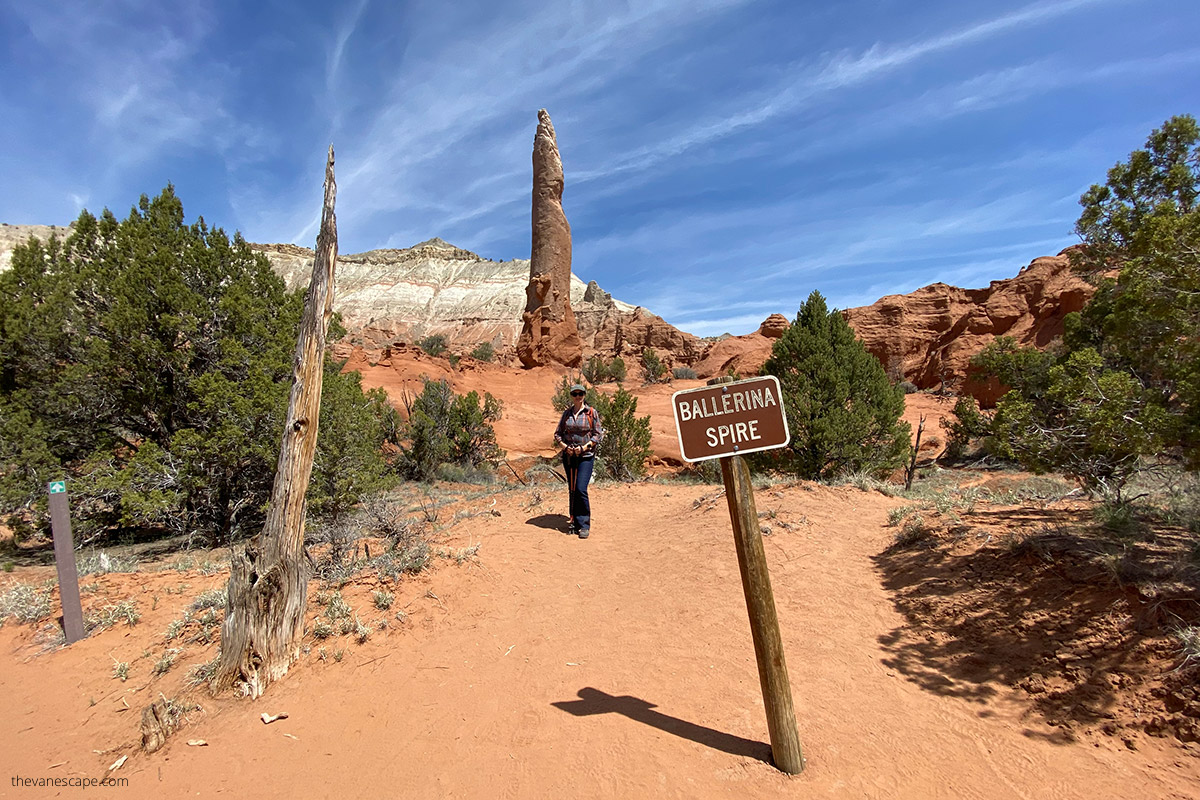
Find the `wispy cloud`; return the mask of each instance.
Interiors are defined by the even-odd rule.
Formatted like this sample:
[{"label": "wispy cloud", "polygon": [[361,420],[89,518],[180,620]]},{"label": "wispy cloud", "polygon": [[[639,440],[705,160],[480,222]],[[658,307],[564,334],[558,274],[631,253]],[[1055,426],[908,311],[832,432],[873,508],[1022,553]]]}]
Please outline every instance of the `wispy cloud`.
[{"label": "wispy cloud", "polygon": [[[487,31],[478,32],[470,49],[451,44],[447,50],[432,42],[417,42],[406,54],[406,71],[381,92],[370,90],[382,99],[370,116],[358,122],[361,136],[351,132],[338,149],[350,155],[343,159],[340,183],[342,194],[366,216],[416,207],[440,178],[461,172],[460,158],[473,165],[527,161],[529,156],[516,148],[529,142],[538,106],[597,87],[628,69],[629,61],[671,39],[697,21],[740,5],[745,0],[711,0],[697,3],[649,2],[620,7],[605,3],[583,3],[573,6],[569,15],[548,14],[539,8],[521,19],[503,18]],[[294,240],[308,240],[316,229],[317,217],[309,216],[301,229],[287,235]],[[473,209],[457,214],[462,219],[473,218]],[[483,213],[498,200],[484,200]]]},{"label": "wispy cloud", "polygon": [[1067,0],[1059,3],[1038,3],[1008,14],[923,40],[899,46],[876,44],[857,54],[840,53],[827,57],[822,66],[800,65],[788,73],[771,89],[760,91],[756,100],[729,114],[724,114],[678,133],[662,143],[635,150],[612,162],[575,176],[580,181],[594,180],[629,171],[641,171],[663,160],[783,115],[792,115],[816,103],[824,95],[858,86],[871,80],[904,68],[924,58],[1050,20],[1088,6],[1094,6],[1112,0]]},{"label": "wispy cloud", "polygon": [[837,306],[874,301],[868,294],[910,290],[933,280],[984,282],[1069,243],[1078,195],[1167,117],[1200,104],[1193,75],[1200,52],[1189,33],[1200,23],[1200,10],[1173,0],[998,1],[985,6],[938,0],[912,5],[859,0],[818,5],[776,0],[680,0],[463,3],[235,4],[204,0],[178,7],[133,0],[2,5],[0,59],[7,81],[0,103],[0,167],[15,190],[0,199],[0,220],[61,222],[84,202],[119,207],[173,179],[190,210],[258,241],[314,243],[326,146],[336,145],[342,251],[406,245],[437,235],[494,259],[528,256],[530,152],[537,108],[547,107],[555,120],[567,175],[564,201],[573,229],[576,273],[695,332],[744,332],[774,310],[789,314],[817,287]]},{"label": "wispy cloud", "polygon": [[[72,87],[78,99],[93,111],[93,124],[104,132],[98,138],[110,145],[109,157],[116,159],[116,168],[153,158],[166,142],[193,143],[205,137],[207,125],[224,115],[218,87],[228,74],[215,69],[203,80],[186,80],[185,69],[213,30],[213,17],[205,4],[197,3],[168,13],[157,4],[134,2],[101,10],[88,3],[28,4],[17,8],[32,35],[49,50],[62,55],[62,62],[79,79]],[[153,24],[128,25],[139,17],[149,18]]]},{"label": "wispy cloud", "polygon": [[337,85],[339,74],[347,44],[357,28],[368,5],[369,0],[360,0],[353,9],[345,22],[338,30],[328,57],[325,85],[328,92],[332,93]]},{"label": "wispy cloud", "polygon": [[[402,78],[367,89],[352,89],[343,104],[364,105],[352,96],[363,91],[380,98],[371,114],[340,130],[340,196],[355,206],[359,228],[385,218],[404,218],[386,240],[396,245],[432,232],[461,239],[466,233],[472,246],[496,245],[527,214],[528,170],[494,170],[497,164],[528,163],[528,142],[535,108],[541,105],[573,109],[577,99],[629,80],[631,65],[706,17],[726,13],[741,2],[712,2],[693,6],[661,1],[622,8],[590,3],[577,4],[566,16],[537,12],[517,20],[509,16],[474,34],[475,47],[448,51],[433,43],[414,43],[407,52]],[[653,143],[622,150],[605,147],[602,161],[566,151],[569,194],[584,192],[590,201],[630,190],[684,155],[747,129],[818,107],[825,97],[858,87],[929,57],[1048,21],[1106,0],[1070,0],[1026,7],[921,40],[898,45],[874,44],[857,53],[841,52],[793,65],[770,86],[757,90],[733,108],[712,108],[709,119],[687,125]],[[319,216],[310,203],[292,210],[273,208],[253,226],[267,231],[264,237],[306,242],[314,236]],[[1022,76],[1018,70],[965,86],[947,113],[965,113],[973,103],[982,109],[981,90],[1015,86]],[[342,67],[347,41],[362,22],[365,2],[339,27],[331,45],[327,85]],[[477,223],[503,213],[505,225]],[[429,202],[449,192],[444,202]],[[560,134],[571,126],[559,122]]]}]

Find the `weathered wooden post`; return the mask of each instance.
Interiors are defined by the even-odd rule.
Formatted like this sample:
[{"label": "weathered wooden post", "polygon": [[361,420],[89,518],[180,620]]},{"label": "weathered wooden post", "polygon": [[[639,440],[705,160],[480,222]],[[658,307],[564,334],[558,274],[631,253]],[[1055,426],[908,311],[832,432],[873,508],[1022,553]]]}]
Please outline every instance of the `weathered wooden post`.
[{"label": "weathered wooden post", "polygon": [[306,493],[311,474],[317,440],[326,335],[332,311],[337,248],[335,205],[334,149],[330,145],[326,167],[323,210],[314,263],[296,349],[291,393],[267,518],[262,532],[247,545],[245,551],[232,559],[218,669],[212,686],[217,691],[237,685],[250,697],[259,697],[269,684],[282,677],[299,654],[304,627],[308,573],[303,550]]},{"label": "weathered wooden post", "polygon": [[785,446],[790,442],[779,383],[773,375],[734,383],[731,378],[716,378],[705,388],[675,392],[672,401],[683,459],[694,462],[719,457],[722,471],[763,696],[774,763],[783,773],[800,774],[804,766],[779,625],[760,531],[749,469],[743,454]]},{"label": "weathered wooden post", "polygon": [[76,563],[65,479],[48,483],[49,505],[60,598],[63,614],[63,626],[66,644],[70,644],[84,637],[85,633],[83,621]]}]

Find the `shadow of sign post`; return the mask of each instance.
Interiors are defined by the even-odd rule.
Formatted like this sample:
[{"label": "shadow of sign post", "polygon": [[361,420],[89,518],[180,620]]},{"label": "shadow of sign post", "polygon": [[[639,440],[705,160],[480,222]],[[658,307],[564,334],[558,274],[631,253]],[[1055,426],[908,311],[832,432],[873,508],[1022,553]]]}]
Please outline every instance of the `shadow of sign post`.
[{"label": "shadow of sign post", "polygon": [[682,457],[690,462],[719,458],[728,503],[766,713],[774,765],[787,774],[799,774],[804,766],[780,630],[759,526],[750,473],[743,454],[786,446],[790,440],[779,381],[773,375],[735,382],[730,378],[715,378],[705,387],[677,392],[671,398]]},{"label": "shadow of sign post", "polygon": [[770,763],[770,750],[764,743],[725,733],[655,711],[656,705],[633,696],[614,696],[595,688],[585,687],[577,692],[578,700],[552,702],[554,707],[579,717],[614,713],[674,735],[733,755],[744,756]]}]

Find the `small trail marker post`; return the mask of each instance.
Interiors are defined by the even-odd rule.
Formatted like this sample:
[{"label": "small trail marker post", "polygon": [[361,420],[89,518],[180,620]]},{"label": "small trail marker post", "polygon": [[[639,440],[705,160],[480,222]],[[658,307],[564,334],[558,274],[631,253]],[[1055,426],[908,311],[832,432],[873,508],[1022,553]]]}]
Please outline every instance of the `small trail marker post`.
[{"label": "small trail marker post", "polygon": [[65,479],[48,483],[49,504],[60,598],[63,612],[63,626],[66,644],[70,644],[84,637],[84,629],[72,532],[70,521],[69,505]]},{"label": "small trail marker post", "polygon": [[735,382],[730,378],[716,378],[705,387],[677,392],[671,398],[682,456],[689,463],[719,457],[725,487],[765,707],[773,759],[777,768],[788,774],[800,774],[804,766],[779,625],[759,525],[749,469],[743,457],[746,453],[786,446],[790,441],[778,378],[768,376]]}]

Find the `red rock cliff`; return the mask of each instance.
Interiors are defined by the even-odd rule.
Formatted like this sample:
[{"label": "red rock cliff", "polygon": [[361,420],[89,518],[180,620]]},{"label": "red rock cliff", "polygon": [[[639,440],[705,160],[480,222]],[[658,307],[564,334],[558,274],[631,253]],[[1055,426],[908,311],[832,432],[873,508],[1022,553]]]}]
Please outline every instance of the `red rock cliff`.
[{"label": "red rock cliff", "polygon": [[[1014,278],[992,282],[986,289],[965,289],[937,283],[904,295],[889,295],[869,306],[843,311],[856,334],[889,372],[924,389],[936,388],[944,381],[948,389],[975,395],[985,405],[993,405],[1001,392],[998,383],[968,380],[970,359],[999,336],[1011,336],[1021,345],[1043,348],[1063,333],[1065,315],[1081,309],[1093,292],[1092,287],[1071,271],[1067,253],[1035,259]],[[734,371],[744,376],[755,374],[769,355],[772,345],[787,324],[778,314],[771,316],[757,332],[745,336],[727,337],[708,345],[695,367],[702,378]]]},{"label": "red rock cliff", "polygon": [[864,344],[891,373],[900,374],[919,388],[936,388],[944,381],[948,388],[977,396],[984,405],[993,404],[999,395],[999,385],[968,380],[970,359],[999,336],[1011,336],[1021,345],[1043,348],[1064,332],[1064,317],[1069,313],[1080,310],[1090,297],[1094,289],[1071,270],[1067,251],[1058,255],[1036,258],[1014,278],[993,282],[985,289],[963,289],[938,283],[905,295],[886,296],[870,306],[847,310],[844,314]]}]

